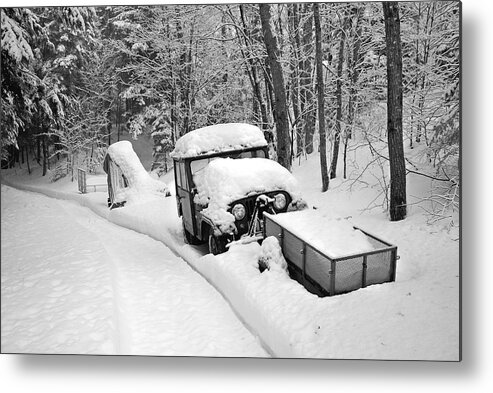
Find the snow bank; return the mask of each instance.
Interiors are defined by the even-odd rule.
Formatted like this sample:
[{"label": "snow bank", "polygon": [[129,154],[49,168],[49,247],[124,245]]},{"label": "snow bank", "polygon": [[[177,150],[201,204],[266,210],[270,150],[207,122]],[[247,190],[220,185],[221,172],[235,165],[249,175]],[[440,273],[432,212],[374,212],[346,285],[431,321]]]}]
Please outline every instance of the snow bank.
[{"label": "snow bank", "polygon": [[128,182],[128,187],[121,191],[117,196],[117,200],[127,201],[127,204],[138,203],[148,199],[149,194],[169,194],[169,190],[166,184],[151,177],[149,173],[146,171],[132,147],[131,141],[119,141],[109,146],[107,153],[115,163],[119,166]]},{"label": "snow bank", "polygon": [[288,170],[276,162],[265,158],[248,158],[242,159],[218,158],[211,162],[193,177],[198,192],[194,200],[198,204],[209,206],[202,212],[217,223],[223,232],[230,232],[234,227],[234,216],[227,212],[228,206],[231,202],[249,195],[271,191],[282,190],[286,191],[291,195],[293,208],[303,204],[298,183]]},{"label": "snow bank", "polygon": [[[272,244],[267,245],[265,250],[257,243],[252,243],[245,245],[233,245],[228,252],[217,256],[207,255],[192,262],[196,269],[206,276],[229,300],[236,310],[240,310],[242,316],[267,344],[276,357],[289,358],[322,357],[326,349],[326,345],[320,346],[330,335],[318,336],[314,333],[325,315],[331,315],[327,311],[330,301],[311,294],[295,281],[291,279],[281,267],[282,261],[275,261]],[[258,266],[259,259],[267,253],[271,255],[271,268],[261,273]]]},{"label": "snow bank", "polygon": [[263,240],[261,248],[261,252],[259,258],[259,263],[269,270],[276,270],[283,271],[288,275],[288,265],[285,259],[280,245],[278,239],[272,236],[269,236]]},{"label": "snow bank", "polygon": [[353,225],[348,221],[341,218],[337,219],[328,219],[324,217],[316,210],[303,210],[305,211],[292,212],[270,216],[271,219],[299,238],[310,244],[328,256],[334,258],[371,251],[376,248],[369,241],[367,236],[359,230],[354,229]]},{"label": "snow bank", "polygon": [[241,123],[228,123],[204,127],[190,132],[181,137],[176,143],[174,151],[170,154],[172,158],[182,158],[228,151],[249,148],[267,146],[267,142],[264,137],[263,132],[257,127],[252,125]]}]

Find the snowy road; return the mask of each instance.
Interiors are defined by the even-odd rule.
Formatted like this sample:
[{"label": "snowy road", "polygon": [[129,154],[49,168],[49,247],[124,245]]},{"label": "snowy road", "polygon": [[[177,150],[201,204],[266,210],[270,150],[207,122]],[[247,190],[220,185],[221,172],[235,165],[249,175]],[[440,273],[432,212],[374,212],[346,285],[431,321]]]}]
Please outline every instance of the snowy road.
[{"label": "snowy road", "polygon": [[4,352],[122,354],[198,356],[226,356],[255,357],[268,356],[258,341],[241,323],[221,295],[187,264],[161,243],[148,237],[112,224],[76,203],[61,201],[3,186],[1,191],[2,310],[2,348]]}]

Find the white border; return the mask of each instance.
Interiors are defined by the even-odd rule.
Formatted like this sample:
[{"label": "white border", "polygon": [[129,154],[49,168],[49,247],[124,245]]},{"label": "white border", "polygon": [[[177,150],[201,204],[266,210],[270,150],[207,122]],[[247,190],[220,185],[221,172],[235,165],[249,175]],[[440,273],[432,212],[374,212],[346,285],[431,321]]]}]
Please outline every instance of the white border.
[{"label": "white border", "polygon": [[[0,382],[4,390],[10,392],[90,392],[94,391],[135,392],[167,391],[172,392],[248,392],[281,391],[285,393],[374,391],[383,392],[464,392],[487,391],[493,387],[492,366],[493,257],[490,249],[493,218],[491,214],[492,177],[491,152],[493,147],[492,106],[492,70],[493,10],[490,1],[464,0],[463,5],[463,256],[463,363],[395,362],[374,362],[294,360],[210,359],[61,356],[32,356],[0,355]],[[93,5],[112,3],[107,1],[82,2],[69,0],[64,2],[38,1],[36,5]],[[2,6],[33,6],[33,2],[3,0]],[[147,0],[144,4],[162,4],[162,1]],[[118,4],[136,4],[136,1],[119,1]]]}]

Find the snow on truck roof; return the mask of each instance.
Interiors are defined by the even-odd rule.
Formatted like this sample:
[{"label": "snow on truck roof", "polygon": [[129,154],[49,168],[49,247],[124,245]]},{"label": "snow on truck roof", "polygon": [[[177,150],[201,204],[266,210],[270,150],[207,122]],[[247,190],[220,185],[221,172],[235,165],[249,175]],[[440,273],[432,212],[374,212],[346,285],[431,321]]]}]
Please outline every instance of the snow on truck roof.
[{"label": "snow on truck roof", "polygon": [[179,138],[171,155],[171,157],[178,159],[242,149],[267,146],[267,142],[262,131],[257,127],[253,125],[242,123],[225,123],[204,127],[190,132]]}]

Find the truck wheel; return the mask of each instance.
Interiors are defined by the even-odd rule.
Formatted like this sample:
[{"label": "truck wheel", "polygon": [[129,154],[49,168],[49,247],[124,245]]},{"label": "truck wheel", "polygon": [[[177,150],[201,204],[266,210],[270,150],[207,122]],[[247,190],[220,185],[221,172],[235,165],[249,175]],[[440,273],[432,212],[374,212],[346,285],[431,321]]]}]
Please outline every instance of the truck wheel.
[{"label": "truck wheel", "polygon": [[226,237],[222,236],[217,236],[212,233],[209,234],[209,239],[208,243],[209,247],[209,252],[213,254],[213,255],[217,255],[223,253],[227,251],[226,245],[227,241]]},{"label": "truck wheel", "polygon": [[182,223],[183,227],[183,231],[185,240],[185,243],[192,245],[196,245],[200,244],[200,241],[186,229],[184,223]]}]

